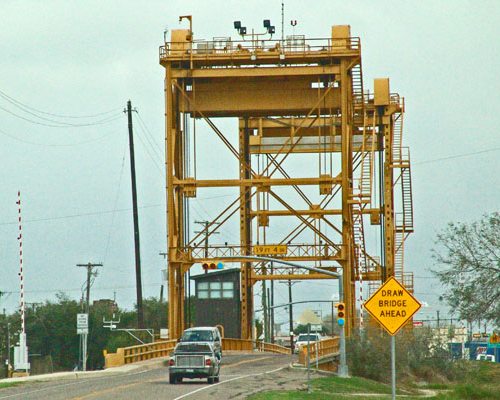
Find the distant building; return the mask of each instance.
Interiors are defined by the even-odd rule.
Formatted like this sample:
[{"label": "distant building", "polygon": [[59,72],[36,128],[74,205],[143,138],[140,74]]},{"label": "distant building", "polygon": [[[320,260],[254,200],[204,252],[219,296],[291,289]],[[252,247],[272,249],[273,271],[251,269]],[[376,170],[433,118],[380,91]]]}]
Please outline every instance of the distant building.
[{"label": "distant building", "polygon": [[224,337],[235,338],[241,338],[240,309],[240,269],[228,269],[190,277],[195,281],[195,298],[194,302],[195,310],[195,318],[193,326],[213,326],[222,325]]},{"label": "distant building", "polygon": [[93,306],[96,307],[107,310],[108,313],[111,314],[115,313],[118,307],[116,302],[114,300],[110,299],[100,299],[98,300],[94,300],[93,302]]}]

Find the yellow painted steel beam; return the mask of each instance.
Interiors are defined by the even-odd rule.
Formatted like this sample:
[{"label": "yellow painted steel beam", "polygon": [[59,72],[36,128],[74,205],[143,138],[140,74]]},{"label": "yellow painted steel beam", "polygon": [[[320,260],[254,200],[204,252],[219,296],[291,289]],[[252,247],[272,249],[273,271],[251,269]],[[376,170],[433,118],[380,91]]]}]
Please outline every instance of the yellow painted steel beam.
[{"label": "yellow painted steel beam", "polygon": [[283,280],[314,280],[337,279],[332,276],[318,273],[316,274],[280,274],[266,275],[262,275],[252,274],[252,280],[257,281]]},{"label": "yellow painted steel beam", "polygon": [[229,68],[219,69],[209,68],[188,70],[184,69],[172,70],[172,78],[178,78],[200,79],[217,78],[231,79],[238,78],[273,77],[319,76],[327,74],[339,74],[339,67],[334,65],[326,65],[324,66],[309,66],[305,67],[297,66],[258,68]]},{"label": "yellow painted steel beam", "polygon": [[[317,209],[301,210],[294,210],[293,212],[289,210],[254,210],[249,214],[253,217],[263,215],[270,217],[273,216],[291,216],[295,215],[310,216],[340,215],[342,215],[342,209],[321,209]],[[362,211],[363,214],[371,215],[372,214],[380,214],[380,209],[365,208]]]},{"label": "yellow painted steel beam", "polygon": [[192,179],[186,180],[182,180],[174,179],[172,184],[175,186],[186,186],[203,187],[207,188],[212,187],[238,187],[242,186],[246,187],[281,186],[304,185],[334,184],[339,183],[340,179],[339,177],[320,177],[318,178],[274,178],[270,179],[266,178],[240,179],[226,179],[204,180],[196,180]]}]

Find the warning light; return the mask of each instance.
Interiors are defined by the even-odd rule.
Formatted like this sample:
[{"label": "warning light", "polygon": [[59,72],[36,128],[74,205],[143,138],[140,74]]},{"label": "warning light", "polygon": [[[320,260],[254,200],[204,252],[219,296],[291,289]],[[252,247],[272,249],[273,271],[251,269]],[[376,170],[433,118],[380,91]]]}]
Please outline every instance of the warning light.
[{"label": "warning light", "polygon": [[336,305],[337,311],[337,322],[339,326],[341,326],[345,325],[345,303],[339,303]]}]

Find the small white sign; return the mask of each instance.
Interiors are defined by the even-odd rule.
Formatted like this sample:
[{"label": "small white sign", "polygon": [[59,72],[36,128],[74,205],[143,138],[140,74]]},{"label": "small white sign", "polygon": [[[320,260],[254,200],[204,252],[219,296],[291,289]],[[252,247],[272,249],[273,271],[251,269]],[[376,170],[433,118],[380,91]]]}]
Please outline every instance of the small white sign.
[{"label": "small white sign", "polygon": [[160,328],[160,338],[163,339],[168,339],[168,331],[169,333],[168,329],[162,328]]},{"label": "small white sign", "polygon": [[77,334],[88,334],[88,314],[77,314]]}]

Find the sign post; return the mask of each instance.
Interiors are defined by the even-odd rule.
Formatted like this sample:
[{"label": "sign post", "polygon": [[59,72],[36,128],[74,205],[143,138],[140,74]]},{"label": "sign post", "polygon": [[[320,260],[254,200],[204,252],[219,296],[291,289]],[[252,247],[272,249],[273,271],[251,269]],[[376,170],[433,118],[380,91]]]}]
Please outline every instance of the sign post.
[{"label": "sign post", "polygon": [[421,307],[421,305],[406,288],[392,276],[364,303],[364,307],[376,321],[380,323],[385,330],[391,335],[391,372],[392,394],[392,399],[396,399],[396,378],[395,355],[395,336],[399,331]]},{"label": "sign post", "polygon": [[[310,330],[311,324],[319,324],[322,322],[317,315],[312,311],[307,309],[299,316],[298,321],[301,324],[307,325],[307,392],[309,393],[311,392],[310,385]],[[315,349],[316,361],[318,358],[318,345],[316,341]]]},{"label": "sign post", "polygon": [[82,354],[82,370],[86,372],[87,352],[87,348],[88,326],[88,314],[84,313],[78,313],[77,316],[77,334],[80,335]]}]

